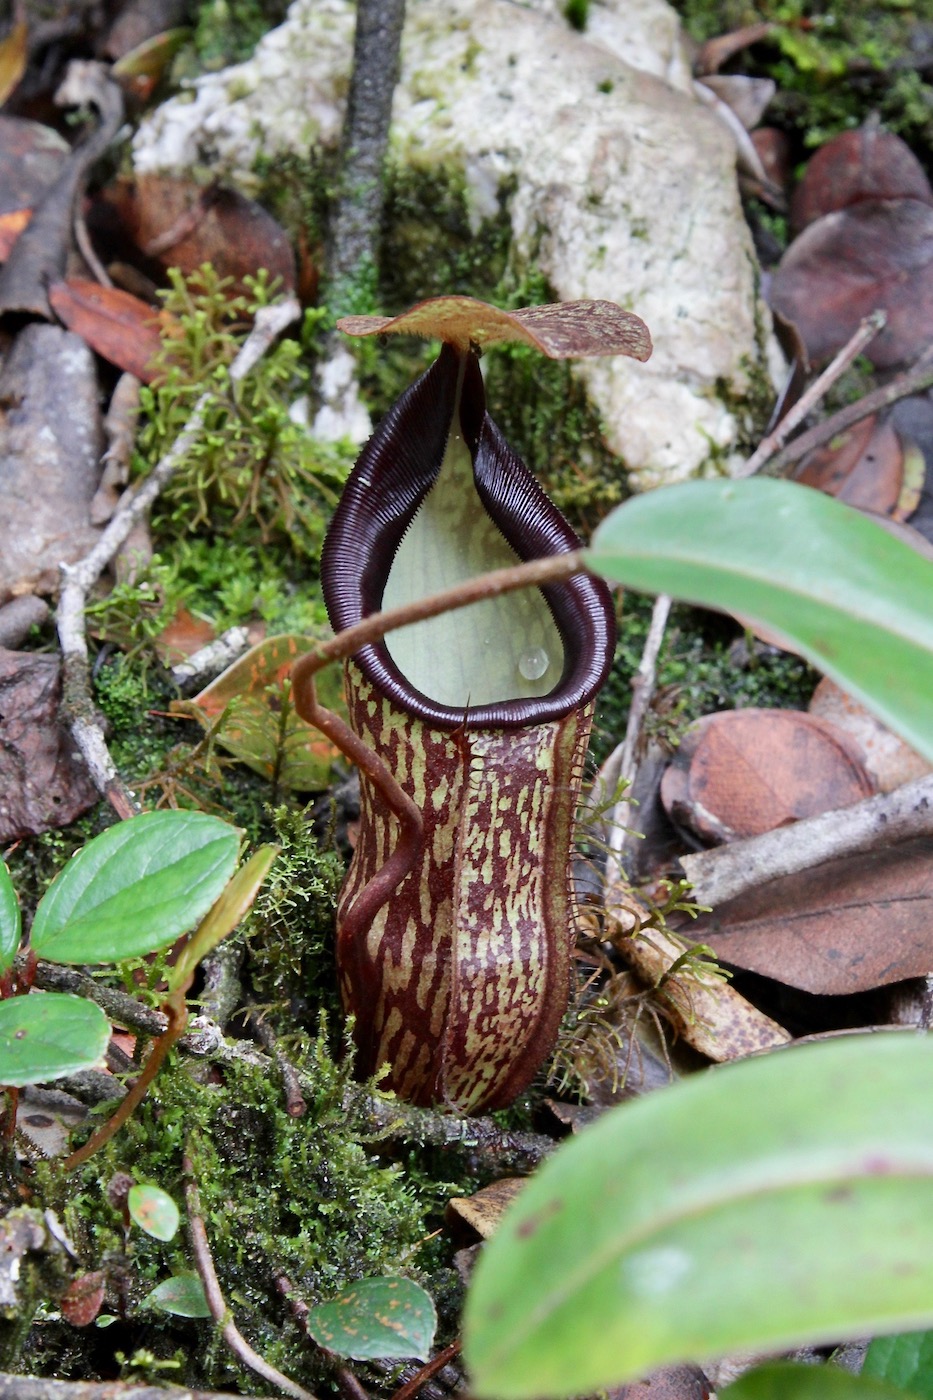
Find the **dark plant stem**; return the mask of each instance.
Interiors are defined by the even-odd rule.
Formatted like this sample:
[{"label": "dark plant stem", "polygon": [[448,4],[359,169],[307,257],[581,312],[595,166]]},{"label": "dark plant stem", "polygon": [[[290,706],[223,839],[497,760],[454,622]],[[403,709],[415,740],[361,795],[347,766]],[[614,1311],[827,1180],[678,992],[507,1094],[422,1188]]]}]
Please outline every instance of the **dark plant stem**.
[{"label": "dark plant stem", "polygon": [[338,187],[331,215],[325,262],[325,292],[332,309],[339,313],[354,309],[354,290],[375,272],[384,201],[384,164],[391,118],[392,100],[399,73],[401,37],[405,12],[405,0],[358,0],[352,73],[343,136]]}]

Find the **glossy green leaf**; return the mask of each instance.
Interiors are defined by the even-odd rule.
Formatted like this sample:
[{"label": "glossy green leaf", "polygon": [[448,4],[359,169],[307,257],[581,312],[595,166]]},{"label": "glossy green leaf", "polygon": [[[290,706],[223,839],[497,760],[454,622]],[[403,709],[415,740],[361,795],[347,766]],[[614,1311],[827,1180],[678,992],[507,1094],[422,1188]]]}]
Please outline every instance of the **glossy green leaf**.
[{"label": "glossy green leaf", "polygon": [[774,1363],[751,1369],[719,1394],[719,1400],[905,1400],[904,1392],[878,1378],[852,1374],[834,1365],[809,1365],[786,1363]]},{"label": "glossy green leaf", "polygon": [[130,1217],[144,1232],[157,1239],[168,1242],[175,1237],[180,1221],[180,1213],[175,1201],[160,1187],[138,1182],[129,1190],[127,1203]]},{"label": "glossy green leaf", "polygon": [[437,1321],[433,1303],[426,1291],[410,1280],[400,1277],[363,1279],[343,1289],[333,1300],[310,1309],[307,1318],[307,1330],[318,1344],[339,1355],[356,1359],[427,1358],[433,1342]]},{"label": "glossy green leaf", "polygon": [[192,1318],[209,1318],[211,1314],[200,1278],[196,1274],[188,1273],[173,1276],[156,1286],[145,1298],[143,1306],[148,1306],[178,1316]]},{"label": "glossy green leaf", "polygon": [[736,1351],[761,1351],[933,1324],[933,1038],[893,1033],[798,1046],[703,1073],[612,1111],[556,1152],[523,1190],[479,1260],[465,1310],[464,1349],[474,1394],[482,1400],[572,1396],[635,1379],[669,1363],[706,1360]]},{"label": "glossy green leaf", "polygon": [[21,918],[18,900],[5,863],[0,859],[0,975],[12,966],[20,944],[21,934]]},{"label": "glossy green leaf", "polygon": [[863,1375],[872,1377],[927,1400],[933,1400],[933,1331],[919,1331],[876,1338],[869,1346],[863,1367]]},{"label": "glossy green leaf", "polygon": [[211,907],[233,873],[238,855],[239,833],[229,824],[200,812],[166,811],[144,814],[111,827],[78,852],[56,878],[38,906],[29,941],[37,956],[63,963],[98,963],[142,955],[166,947],[198,923]]},{"label": "glossy green leaf", "polygon": [[853,509],[817,491],[785,481],[754,478],[735,482],[690,482],[633,498],[611,513],[597,530],[585,561],[595,572],[639,590],[670,594],[695,604],[742,615],[781,635],[813,663],[859,699],[918,750],[933,760],[933,563]]},{"label": "glossy green leaf", "polygon": [[74,995],[48,992],[15,997],[0,1003],[0,1085],[15,1087],[52,1080],[93,1066],[103,1057],[109,1041],[110,1027],[105,1015],[95,1003]]}]

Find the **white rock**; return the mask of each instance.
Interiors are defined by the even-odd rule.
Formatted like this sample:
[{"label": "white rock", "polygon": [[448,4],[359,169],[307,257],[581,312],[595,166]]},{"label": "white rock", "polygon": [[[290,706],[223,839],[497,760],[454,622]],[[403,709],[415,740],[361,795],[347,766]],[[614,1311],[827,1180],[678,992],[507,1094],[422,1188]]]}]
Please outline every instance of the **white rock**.
[{"label": "white rock", "polygon": [[[624,461],[632,484],[640,489],[735,465],[743,399],[753,377],[767,371],[767,313],[757,295],[757,266],[737,194],[732,138],[694,98],[675,16],[663,0],[609,0],[591,5],[587,32],[578,35],[562,17],[559,0],[520,5],[507,0],[419,0],[408,7],[403,49],[403,73],[395,101],[391,157],[399,166],[432,172],[440,185],[465,185],[470,224],[478,235],[489,221],[509,217],[512,231],[511,266],[540,268],[560,299],[607,298],[638,312],[650,327],[656,350],[646,366],[622,359],[581,362],[577,369],[602,420],[607,443]],[[168,102],[140,132],[134,147],[137,170],[184,168],[204,162],[249,189],[257,156],[337,141],[350,64],[352,20],[351,0],[295,0],[285,24],[265,38],[249,62],[198,81],[193,96]]]}]

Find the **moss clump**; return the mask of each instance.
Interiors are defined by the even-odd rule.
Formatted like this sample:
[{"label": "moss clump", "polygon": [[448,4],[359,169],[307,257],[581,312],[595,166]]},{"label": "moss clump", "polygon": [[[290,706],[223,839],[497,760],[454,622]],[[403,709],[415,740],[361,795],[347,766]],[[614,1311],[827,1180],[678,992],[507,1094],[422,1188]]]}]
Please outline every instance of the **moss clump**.
[{"label": "moss clump", "polygon": [[246,524],[262,545],[285,541],[296,555],[315,558],[319,550],[326,522],[350,466],[349,454],[312,439],[290,416],[289,405],[304,389],[309,375],[303,360],[310,352],[324,313],[307,313],[301,341],[284,338],[234,387],[227,372],[238,350],[246,323],[274,297],[264,275],[246,280],[247,292],[236,292],[230,279],[220,279],[208,263],[187,279],[170,272],[172,286],[163,299],[167,322],[157,382],[142,389],[143,419],[138,441],[137,467],[144,471],[158,461],[186,426],[195,405],[207,389],[213,395],[204,412],[204,423],[161,495],[154,517],[155,531],[177,535],[208,524],[234,531]]},{"label": "moss clump", "polygon": [[285,19],[289,0],[205,0],[197,10],[194,25],[194,46],[199,72],[215,71],[248,58],[261,38]]},{"label": "moss clump", "polygon": [[[76,1175],[66,1181],[40,1168],[46,1204],[58,1211],[77,1250],[81,1269],[103,1268],[108,1275],[108,1311],[122,1311],[122,1325],[98,1334],[89,1328],[84,1378],[113,1373],[112,1345],[129,1356],[143,1344],[169,1360],[183,1344],[188,1355],[183,1384],[222,1387],[236,1377],[229,1356],[208,1346],[211,1325],[164,1317],[157,1334],[152,1325],[160,1315],[143,1306],[153,1285],[192,1267],[183,1232],[164,1244],[133,1228],[125,1236],[122,1212],[111,1203],[107,1188],[117,1172],[157,1184],[184,1203],[183,1156],[189,1157],[199,1189],[202,1213],[221,1286],[239,1328],[262,1354],[301,1382],[317,1385],[327,1373],[315,1349],[310,1348],[283,1304],[275,1281],[287,1276],[299,1297],[310,1303],[328,1298],[349,1280],[410,1268],[425,1232],[422,1207],[398,1169],[379,1161],[370,1149],[365,1090],[351,1082],[349,1067],[332,1058],[323,1028],[292,1053],[303,1082],[308,1112],[301,1118],[289,1117],[268,1064],[229,1058],[206,1074],[172,1059],[129,1124]],[[42,1365],[45,1373],[61,1374],[51,1346]]]},{"label": "moss clump", "polygon": [[340,1021],[334,969],[333,924],[337,896],[344,875],[343,864],[335,853],[320,850],[307,813],[281,806],[272,813],[273,836],[280,852],[245,924],[250,976],[257,1001],[290,1009],[299,1022],[307,1022],[307,1003],[334,1013]]}]

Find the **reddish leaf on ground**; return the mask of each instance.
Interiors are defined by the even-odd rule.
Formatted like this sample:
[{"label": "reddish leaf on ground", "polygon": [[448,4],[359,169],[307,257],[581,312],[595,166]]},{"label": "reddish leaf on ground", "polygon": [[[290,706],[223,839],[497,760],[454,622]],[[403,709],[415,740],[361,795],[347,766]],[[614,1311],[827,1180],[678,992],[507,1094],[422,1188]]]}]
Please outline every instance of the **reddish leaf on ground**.
[{"label": "reddish leaf on ground", "polygon": [[817,687],[809,704],[809,713],[832,724],[835,728],[846,733],[857,744],[867,769],[879,792],[888,792],[933,770],[928,762],[882,724],[877,718],[828,678],[824,677]]},{"label": "reddish leaf on ground", "polygon": [[815,994],[848,994],[933,972],[933,942],[929,936],[933,911],[933,838],[922,838],[821,865],[802,873],[769,882],[690,924],[689,937],[710,944],[721,960]]},{"label": "reddish leaf on ground", "polygon": [[903,520],[916,505],[917,496],[916,483],[910,483],[905,499],[906,452],[901,439],[887,419],[880,421],[873,414],[838,436],[825,446],[810,453],[799,464],[794,479],[803,484],[823,491],[850,505],[879,514]]},{"label": "reddish leaf on ground", "polygon": [[161,329],[167,321],[166,314],[127,292],[104,286],[86,279],[70,278],[49,286],[49,301],[54,312],[66,327],[82,337],[93,350],[115,366],[146,383],[151,383],[156,374],[152,364],[162,347]]},{"label": "reddish leaf on ground", "polygon": [[215,639],[216,633],[212,624],[205,619],[194,617],[186,607],[180,605],[174,617],[154,641],[155,648],[162,661],[169,667],[190,656]]},{"label": "reddish leaf on ground", "polygon": [[703,843],[712,844],[757,835],[800,818],[839,808],[871,795],[875,790],[853,742],[823,721],[798,711],[753,708],[708,715],[689,728],[661,783],[661,799],[671,819],[695,833]]},{"label": "reddish leaf on ground", "polygon": [[773,188],[785,196],[791,179],[792,168],[791,143],[787,133],[780,129],[766,126],[757,128],[750,133],[750,138],[767,176]]},{"label": "reddish leaf on ground", "polygon": [[891,200],[866,200],[816,220],[792,243],[772,279],[771,300],[774,310],[799,328],[812,363],[825,362],[847,342],[865,316],[880,308],[887,314],[887,325],[869,344],[864,354],[880,369],[913,360],[931,339],[933,320],[933,205],[914,198]]},{"label": "reddish leaf on ground", "polygon": [[0,713],[3,719],[3,742],[0,746],[0,842],[68,825],[97,802],[98,794],[79,758],[75,754],[73,741],[60,722],[61,670],[59,658],[35,653],[18,653],[0,649]]},{"label": "reddish leaf on ground", "polygon": [[237,192],[215,185],[203,189],[189,180],[164,176],[144,176],[135,183],[119,180],[100,196],[104,207],[117,214],[125,232],[142,253],[159,261],[164,266],[178,267],[188,275],[206,262],[211,262],[220,277],[232,277],[237,282],[263,268],[287,290],[294,289],[296,278],[295,259],[284,230],[261,206]]},{"label": "reddish leaf on ground", "polygon": [[61,1299],[60,1308],[65,1321],[76,1327],[86,1327],[93,1323],[100,1311],[105,1297],[105,1274],[101,1271],[91,1271],[78,1276],[69,1284]]},{"label": "reddish leaf on ground", "polygon": [[822,216],[867,200],[915,199],[933,205],[933,191],[922,165],[902,139],[878,126],[866,125],[854,130],[843,132],[822,146],[811,159],[791,202],[791,226],[796,234]]}]

